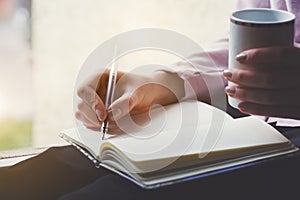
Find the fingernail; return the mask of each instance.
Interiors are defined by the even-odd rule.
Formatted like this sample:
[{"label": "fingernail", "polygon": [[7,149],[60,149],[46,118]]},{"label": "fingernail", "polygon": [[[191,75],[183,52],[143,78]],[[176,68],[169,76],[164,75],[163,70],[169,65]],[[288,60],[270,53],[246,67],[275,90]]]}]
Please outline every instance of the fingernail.
[{"label": "fingernail", "polygon": [[97,109],[96,112],[96,113],[98,120],[103,121],[104,121],[103,116],[101,111]]},{"label": "fingernail", "polygon": [[227,87],[226,86],[225,91],[226,93],[230,95],[234,95],[236,91],[235,88]]},{"label": "fingernail", "polygon": [[236,60],[239,62],[244,62],[247,58],[247,54],[243,53],[239,53],[241,54],[236,55]]},{"label": "fingernail", "polygon": [[223,75],[225,77],[229,79],[232,77],[232,73],[228,70],[224,70]]},{"label": "fingernail", "polygon": [[122,114],[121,109],[117,108],[113,108],[115,109],[111,109],[108,113],[109,116],[114,120],[118,120],[121,115]]}]

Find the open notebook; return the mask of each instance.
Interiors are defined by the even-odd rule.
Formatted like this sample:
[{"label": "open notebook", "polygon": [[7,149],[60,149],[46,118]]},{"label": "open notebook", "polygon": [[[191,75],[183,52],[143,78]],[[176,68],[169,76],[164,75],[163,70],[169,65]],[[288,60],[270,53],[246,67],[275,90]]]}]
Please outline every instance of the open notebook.
[{"label": "open notebook", "polygon": [[121,175],[122,176],[145,188],[152,188],[170,184],[232,169],[236,167],[252,164],[265,159],[277,156],[289,154],[298,150],[293,144],[276,130],[265,122],[253,117],[249,117],[234,119],[224,112],[218,109],[201,102],[184,102],[164,107],[158,107],[150,112],[151,121],[145,116],[138,116],[134,119],[139,125],[135,124],[130,118],[120,121],[119,126],[127,133],[119,136],[108,136],[106,140],[101,140],[101,131],[92,131],[83,127],[62,131],[60,136],[75,146],[91,159],[95,163]]}]

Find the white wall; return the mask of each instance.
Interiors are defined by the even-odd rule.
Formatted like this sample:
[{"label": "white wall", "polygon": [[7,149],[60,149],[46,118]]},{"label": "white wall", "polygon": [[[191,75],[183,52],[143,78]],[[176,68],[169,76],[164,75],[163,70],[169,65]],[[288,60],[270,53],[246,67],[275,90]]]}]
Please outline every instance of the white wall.
[{"label": "white wall", "polygon": [[61,141],[57,135],[61,129],[73,127],[73,118],[72,103],[73,87],[79,68],[91,51],[104,41],[116,34],[133,29],[147,27],[164,28],[176,31],[185,35],[196,41],[202,46],[206,46],[225,32],[228,28],[228,22],[230,13],[234,6],[234,0],[161,0],[112,0],[108,1],[100,0],[53,0],[49,1],[39,0],[33,0],[33,38],[34,64],[33,68],[34,72],[35,105],[34,130],[34,146],[46,146],[50,144],[55,144]]}]

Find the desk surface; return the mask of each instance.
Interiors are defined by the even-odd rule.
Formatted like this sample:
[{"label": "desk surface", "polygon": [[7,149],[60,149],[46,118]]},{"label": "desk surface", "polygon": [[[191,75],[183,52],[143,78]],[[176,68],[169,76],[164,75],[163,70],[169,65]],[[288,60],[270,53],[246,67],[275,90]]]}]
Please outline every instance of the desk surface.
[{"label": "desk surface", "polygon": [[33,157],[37,155],[28,155],[28,156],[12,157],[10,158],[0,159],[0,167],[6,167],[14,165],[20,162]]},{"label": "desk surface", "polygon": [[1,151],[0,154],[0,167],[12,166],[13,165],[18,163],[22,161],[33,157],[43,152],[49,148],[22,148],[24,149],[11,150],[5,151]]}]

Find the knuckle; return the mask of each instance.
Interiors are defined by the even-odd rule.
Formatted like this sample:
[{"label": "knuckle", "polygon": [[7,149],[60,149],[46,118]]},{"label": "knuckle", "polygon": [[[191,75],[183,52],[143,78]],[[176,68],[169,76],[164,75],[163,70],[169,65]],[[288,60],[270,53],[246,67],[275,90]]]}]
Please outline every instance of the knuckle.
[{"label": "knuckle", "polygon": [[240,88],[236,88],[236,97],[243,100],[247,100],[248,95],[246,91],[244,89]]},{"label": "knuckle", "polygon": [[82,86],[78,88],[77,91],[77,95],[82,98],[84,95],[86,89],[87,88]]},{"label": "knuckle", "polygon": [[75,114],[76,119],[80,120],[81,116],[81,113],[77,111]]},{"label": "knuckle", "polygon": [[89,104],[92,105],[92,103],[96,102],[97,100],[97,95],[93,89],[89,87],[85,86],[82,87],[81,87],[77,90],[77,94],[78,96]]},{"label": "knuckle", "polygon": [[80,102],[80,104],[79,102],[77,106],[78,110],[83,110],[84,106],[85,106],[84,103],[85,102]]},{"label": "knuckle", "polygon": [[236,75],[236,80],[239,82],[243,82],[245,80],[245,76],[247,76],[242,72],[238,72]]}]

